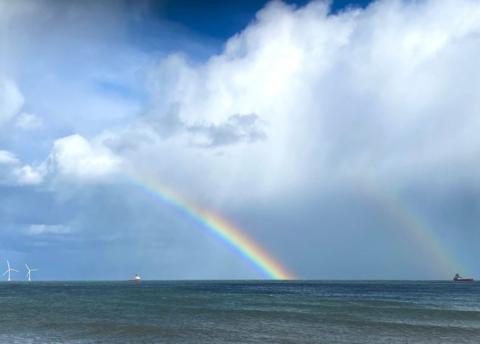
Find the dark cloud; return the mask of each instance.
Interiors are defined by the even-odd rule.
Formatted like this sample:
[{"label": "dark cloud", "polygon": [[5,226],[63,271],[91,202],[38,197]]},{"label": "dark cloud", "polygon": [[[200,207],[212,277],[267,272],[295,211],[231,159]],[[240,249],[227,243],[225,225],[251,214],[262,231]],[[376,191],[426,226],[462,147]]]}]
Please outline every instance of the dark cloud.
[{"label": "dark cloud", "polygon": [[[163,139],[167,139],[176,136],[186,135],[189,142],[195,147],[210,148],[232,145],[239,143],[252,143],[267,139],[267,135],[264,130],[265,124],[256,113],[244,114],[235,114],[230,116],[224,121],[217,124],[209,123],[201,123],[189,124],[180,118],[178,108],[174,108],[164,114],[158,115],[150,115],[146,117],[146,124],[151,128]],[[131,136],[138,136],[139,129],[131,131],[128,136],[124,135],[114,138],[118,141],[131,141]],[[145,135],[142,139],[133,139],[138,142],[145,140]],[[120,146],[117,142],[116,146]]]},{"label": "dark cloud", "polygon": [[200,147],[211,148],[222,146],[231,145],[242,142],[253,143],[253,142],[265,140],[267,136],[263,129],[263,124],[258,115],[252,113],[244,115],[238,114],[232,115],[225,121],[217,125],[213,124],[200,124],[189,126],[187,127],[187,131],[193,135],[194,144]]}]

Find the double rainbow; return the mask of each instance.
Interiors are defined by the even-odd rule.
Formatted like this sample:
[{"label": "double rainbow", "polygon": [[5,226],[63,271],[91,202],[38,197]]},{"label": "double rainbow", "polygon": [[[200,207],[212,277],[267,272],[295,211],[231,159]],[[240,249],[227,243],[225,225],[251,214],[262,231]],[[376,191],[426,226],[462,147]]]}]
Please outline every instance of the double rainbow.
[{"label": "double rainbow", "polygon": [[[285,280],[297,278],[291,272],[260,245],[237,226],[214,212],[200,207],[188,201],[176,192],[159,183],[156,179],[130,174],[128,178],[130,182],[159,199],[163,203],[170,206],[221,241],[246,260],[261,274],[268,278]],[[468,271],[449,251],[432,228],[402,200],[395,194],[382,189],[375,183],[365,180],[359,184],[368,198],[373,200],[384,209],[391,218],[396,220],[408,234],[434,261],[434,268],[443,275],[448,276],[455,271],[464,272]]]}]

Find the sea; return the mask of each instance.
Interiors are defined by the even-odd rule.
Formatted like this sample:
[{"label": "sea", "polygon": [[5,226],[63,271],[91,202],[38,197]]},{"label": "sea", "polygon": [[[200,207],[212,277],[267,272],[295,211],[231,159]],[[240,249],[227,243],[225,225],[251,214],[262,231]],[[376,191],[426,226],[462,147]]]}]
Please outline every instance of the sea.
[{"label": "sea", "polygon": [[138,285],[126,282],[0,282],[0,343],[350,343],[476,343],[480,343],[480,283],[458,283],[447,281],[145,281]]}]

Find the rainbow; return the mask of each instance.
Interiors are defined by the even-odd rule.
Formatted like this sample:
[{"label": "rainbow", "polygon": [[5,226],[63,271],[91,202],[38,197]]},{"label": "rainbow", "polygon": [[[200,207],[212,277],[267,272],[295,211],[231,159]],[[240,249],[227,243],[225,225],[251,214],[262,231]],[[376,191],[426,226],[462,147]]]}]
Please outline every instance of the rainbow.
[{"label": "rainbow", "polygon": [[468,269],[463,266],[451,252],[451,251],[442,241],[434,229],[402,199],[396,194],[383,189],[376,183],[366,180],[357,184],[366,195],[369,198],[375,201],[391,218],[396,220],[414,241],[412,245],[420,245],[428,256],[432,258],[434,266],[438,273],[444,276],[450,276],[456,272],[467,273]]},{"label": "rainbow", "polygon": [[245,259],[259,272],[263,275],[269,278],[283,280],[295,279],[296,277],[285,267],[262,247],[237,226],[211,211],[200,207],[186,200],[180,195],[167,187],[159,183],[153,178],[129,174],[127,178],[129,182],[160,199],[164,203],[172,207],[214,236],[222,241],[234,251]]},{"label": "rainbow", "polygon": [[[297,278],[293,274],[262,247],[237,226],[212,211],[198,206],[188,201],[176,192],[161,184],[154,178],[129,174],[127,178],[129,182],[160,199],[163,203],[170,206],[187,218],[191,219],[195,224],[223,242],[252,265],[257,271],[268,278],[285,280]],[[407,203],[394,193],[384,190],[377,184],[367,180],[363,180],[356,184],[369,200],[374,200],[391,218],[396,220],[414,241],[413,245],[420,245],[427,255],[432,258],[435,270],[443,276],[449,276],[454,272],[464,273],[468,272],[440,239],[434,229],[418,214],[409,207]]]}]

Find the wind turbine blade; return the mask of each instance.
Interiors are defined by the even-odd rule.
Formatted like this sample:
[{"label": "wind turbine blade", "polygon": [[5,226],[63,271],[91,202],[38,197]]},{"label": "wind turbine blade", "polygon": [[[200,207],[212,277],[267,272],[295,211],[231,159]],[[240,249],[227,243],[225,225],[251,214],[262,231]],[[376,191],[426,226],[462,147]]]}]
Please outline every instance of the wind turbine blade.
[{"label": "wind turbine blade", "polygon": [[12,271],[18,272],[18,270],[11,268],[11,272]]},{"label": "wind turbine blade", "polygon": [[25,265],[28,271],[29,270],[30,270],[29,266],[26,264]]},{"label": "wind turbine blade", "polygon": [[8,270],[4,272],[3,275],[5,275],[10,271]]}]

